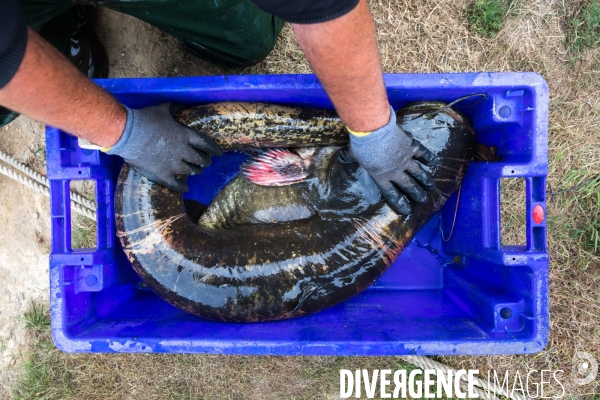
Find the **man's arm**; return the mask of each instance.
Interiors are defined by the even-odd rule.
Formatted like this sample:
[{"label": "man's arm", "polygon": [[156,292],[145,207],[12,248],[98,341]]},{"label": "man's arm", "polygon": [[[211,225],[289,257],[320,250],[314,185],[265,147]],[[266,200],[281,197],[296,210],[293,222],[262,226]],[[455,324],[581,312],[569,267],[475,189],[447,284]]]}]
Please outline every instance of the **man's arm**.
[{"label": "man's arm", "polygon": [[361,0],[353,10],[337,18],[315,24],[293,24],[294,31],[306,56],[333,103],[342,121],[348,126],[350,133],[349,157],[359,162],[376,182],[389,205],[400,214],[410,214],[412,208],[409,198],[419,203],[425,203],[430,199],[426,191],[434,189],[436,183],[417,161],[427,164],[433,163],[433,155],[397,125],[394,111],[390,107],[384,85],[376,41],[373,21],[366,0]]},{"label": "man's arm", "polygon": [[366,0],[361,0],[353,10],[338,18],[326,22],[314,24],[293,24],[293,29],[310,64],[327,92],[343,122],[353,131],[371,132],[387,124],[389,120],[389,105],[384,85],[378,52],[373,21]]},{"label": "man's arm", "polygon": [[0,91],[0,104],[6,107],[35,119],[60,128],[92,143],[105,147],[114,145],[120,137],[126,122],[126,112],[123,106],[110,95],[88,79],[51,45],[40,37],[36,32],[29,27],[25,55],[15,75]]},{"label": "man's arm", "polygon": [[0,91],[0,105],[4,106],[47,124],[54,126],[102,147],[109,153],[121,156],[139,172],[152,181],[178,191],[187,191],[187,184],[177,176],[199,173],[202,167],[210,165],[210,154],[221,155],[220,147],[211,139],[176,122],[171,116],[168,104],[136,110],[128,109],[78,71],[68,60],[29,27],[25,53],[17,70],[5,86]]}]

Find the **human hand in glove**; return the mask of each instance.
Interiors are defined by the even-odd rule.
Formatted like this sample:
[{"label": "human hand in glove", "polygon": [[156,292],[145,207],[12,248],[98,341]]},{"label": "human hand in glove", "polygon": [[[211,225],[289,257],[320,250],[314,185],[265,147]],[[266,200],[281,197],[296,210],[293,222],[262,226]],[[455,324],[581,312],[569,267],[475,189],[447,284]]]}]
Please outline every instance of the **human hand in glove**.
[{"label": "human hand in glove", "polygon": [[150,180],[177,192],[186,192],[189,186],[175,175],[189,175],[201,173],[202,168],[211,164],[210,155],[221,155],[222,151],[218,144],[209,137],[184,126],[173,119],[170,111],[171,103],[165,103],[161,105],[143,108],[138,110],[126,108],[127,112],[127,121],[123,132],[119,140],[110,149],[104,149],[108,154],[119,155],[137,171]]},{"label": "human hand in glove", "polygon": [[401,214],[407,215],[411,213],[411,206],[409,198],[419,203],[426,203],[428,199],[427,191],[435,189],[435,182],[430,174],[424,170],[417,160],[427,165],[432,163],[435,159],[434,155],[397,124],[394,111],[390,106],[390,119],[386,125],[372,132],[356,132],[350,131],[350,146],[347,154],[361,165],[372,177],[392,209]]}]

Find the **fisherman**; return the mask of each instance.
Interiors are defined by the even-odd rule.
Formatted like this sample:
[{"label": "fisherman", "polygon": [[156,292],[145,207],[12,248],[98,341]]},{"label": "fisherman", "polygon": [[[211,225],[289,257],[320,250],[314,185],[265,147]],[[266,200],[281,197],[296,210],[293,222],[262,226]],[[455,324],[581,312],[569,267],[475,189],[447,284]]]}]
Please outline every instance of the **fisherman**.
[{"label": "fisherman", "polygon": [[[112,0],[100,4],[145,20],[177,38],[189,52],[218,65],[232,67],[255,64],[269,54],[282,27],[282,20],[289,22],[309,62],[350,133],[348,158],[359,162],[375,181],[392,208],[403,215],[411,212],[411,200],[420,203],[428,202],[428,192],[436,186],[433,179],[417,161],[427,164],[433,161],[431,153],[395,124],[394,112],[387,99],[378,52],[373,21],[366,0],[218,0],[211,2],[196,0],[148,0],[136,1]],[[0,0],[0,104],[11,111],[4,112],[8,119],[20,113],[68,132],[96,146],[106,153],[121,156],[148,179],[177,191],[185,192],[188,186],[176,176],[198,173],[210,163],[210,155],[219,155],[222,151],[211,140],[178,123],[172,118],[168,104],[131,110],[88,79],[98,72],[79,55],[79,66],[88,76],[82,73],[35,30],[50,38],[67,25],[63,22],[75,13],[72,0]],[[85,50],[82,46],[96,46],[98,41],[90,40],[85,44],[71,38],[70,48],[75,52]],[[54,29],[48,29],[48,20],[64,19]],[[77,60],[77,54],[70,54],[70,60]]]}]

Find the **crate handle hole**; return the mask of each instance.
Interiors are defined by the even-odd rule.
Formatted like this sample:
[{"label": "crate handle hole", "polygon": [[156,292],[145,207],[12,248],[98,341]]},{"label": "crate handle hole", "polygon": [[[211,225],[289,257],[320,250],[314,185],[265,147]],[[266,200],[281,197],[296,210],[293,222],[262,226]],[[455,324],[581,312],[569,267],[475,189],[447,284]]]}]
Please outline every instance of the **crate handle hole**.
[{"label": "crate handle hole", "polygon": [[79,173],[81,176],[82,172],[83,171],[78,171],[78,175]]},{"label": "crate handle hole", "polygon": [[[501,246],[522,246],[526,244],[527,240],[527,215],[526,204],[527,200],[526,195],[526,182],[524,178],[501,178],[500,183],[500,230]],[[511,261],[517,261],[513,257]],[[513,169],[512,173],[516,172]]]},{"label": "crate handle hole", "polygon": [[[85,248],[92,249],[98,247],[97,234],[98,229],[96,220],[92,220],[77,214],[71,216],[71,248]],[[70,196],[74,196],[70,203],[76,201],[86,207],[95,210],[97,202],[97,189],[95,180],[74,179],[69,182]],[[83,170],[79,170],[78,173],[83,175]],[[82,257],[81,261],[85,260]]]},{"label": "crate handle hole", "polygon": [[508,319],[512,316],[512,312],[511,308],[507,307],[503,307],[500,311],[500,316],[504,319]]}]

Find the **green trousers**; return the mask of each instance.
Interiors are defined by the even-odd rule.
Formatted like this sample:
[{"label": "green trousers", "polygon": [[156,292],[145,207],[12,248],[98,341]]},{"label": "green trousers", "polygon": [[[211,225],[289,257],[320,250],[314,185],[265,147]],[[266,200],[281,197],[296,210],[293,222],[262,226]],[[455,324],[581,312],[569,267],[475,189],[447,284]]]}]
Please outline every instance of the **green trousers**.
[{"label": "green trousers", "polygon": [[[283,21],[261,10],[249,0],[74,0],[22,0],[22,11],[28,24],[63,53],[68,49],[70,37],[77,28],[73,6],[95,4],[130,15],[147,22],[178,39],[185,49],[192,54],[214,64],[225,67],[244,67],[258,63],[270,53],[283,26]],[[18,114],[5,109],[0,109],[0,127],[13,120]]]}]

